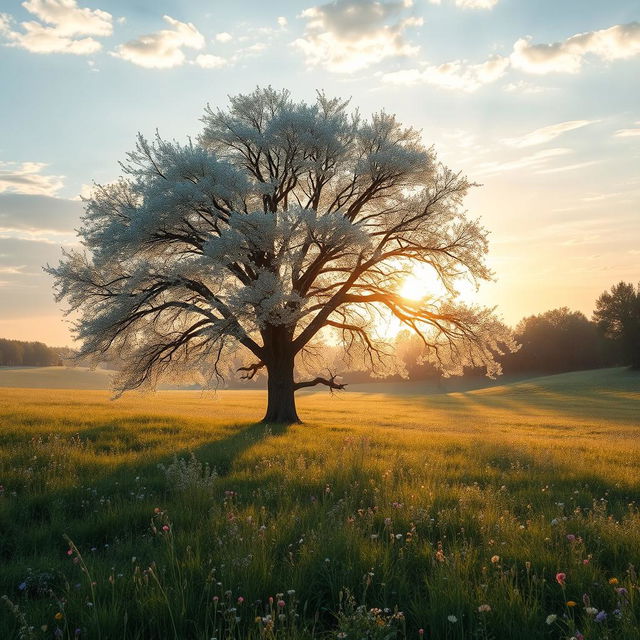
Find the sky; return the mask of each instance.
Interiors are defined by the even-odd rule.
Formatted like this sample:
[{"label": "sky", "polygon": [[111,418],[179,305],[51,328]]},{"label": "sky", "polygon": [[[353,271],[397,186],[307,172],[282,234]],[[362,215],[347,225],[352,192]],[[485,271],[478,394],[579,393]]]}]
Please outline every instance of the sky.
[{"label": "sky", "polygon": [[490,233],[489,262],[497,279],[481,287],[476,301],[494,307],[511,326],[524,317],[564,305],[590,316],[598,295],[619,281],[640,281],[640,4],[635,0],[344,0],[317,4],[309,1],[128,0],[2,0],[0,10],[0,337],[42,341],[59,346],[71,344],[69,322],[53,299],[52,282],[41,266],[58,262],[62,247],[73,246],[89,185],[113,181],[138,132],[183,141],[198,134],[205,104],[223,108],[231,95],[250,92],[258,85],[289,89],[295,99],[312,101],[316,90],[346,98],[365,115],[385,109],[421,131],[426,145],[434,145],[441,161],[481,185],[471,191],[465,204],[470,216],[480,218]]}]

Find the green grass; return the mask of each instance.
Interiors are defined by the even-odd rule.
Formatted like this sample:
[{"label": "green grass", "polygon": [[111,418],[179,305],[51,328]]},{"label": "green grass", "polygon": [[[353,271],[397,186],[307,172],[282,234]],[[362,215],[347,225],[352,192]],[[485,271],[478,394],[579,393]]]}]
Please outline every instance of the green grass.
[{"label": "green grass", "polygon": [[[140,638],[387,638],[399,637],[436,639],[571,638],[578,628],[587,640],[640,638],[640,591],[636,568],[640,562],[640,377],[620,368],[555,376],[460,393],[421,395],[362,392],[302,394],[298,410],[307,423],[277,430],[253,423],[263,410],[263,392],[225,391],[215,396],[178,391],[111,402],[104,391],[0,389],[0,555],[0,592],[10,599],[0,611],[0,638]],[[170,465],[174,455],[188,460],[191,452],[218,474],[210,478],[194,473],[166,474],[157,464]],[[608,614],[602,622],[587,612],[583,595],[591,606]],[[559,572],[567,574],[564,586],[555,581]]]}]

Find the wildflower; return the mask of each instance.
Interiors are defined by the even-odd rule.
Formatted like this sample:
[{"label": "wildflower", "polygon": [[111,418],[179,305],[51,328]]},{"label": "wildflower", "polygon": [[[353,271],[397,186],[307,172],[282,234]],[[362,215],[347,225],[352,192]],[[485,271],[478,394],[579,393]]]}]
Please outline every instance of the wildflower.
[{"label": "wildflower", "polygon": [[588,595],[587,593],[583,594],[582,600],[585,607],[590,607],[590,599]]},{"label": "wildflower", "polygon": [[551,525],[555,526],[559,524],[559,523],[558,519],[555,518],[551,520]]},{"label": "wildflower", "polygon": [[285,602],[285,601],[281,599],[282,600],[278,600],[277,604],[279,608],[284,608],[286,603]]},{"label": "wildflower", "polygon": [[19,590],[22,591],[26,590],[27,586],[26,582],[23,582],[19,584],[18,587]]},{"label": "wildflower", "polygon": [[256,616],[254,622],[259,623],[263,620],[262,619],[261,616],[257,616],[257,618]]},{"label": "wildflower", "polygon": [[583,559],[583,565],[585,565],[585,566],[589,564],[589,559]]},{"label": "wildflower", "polygon": [[547,625],[551,625],[556,621],[557,617],[557,615],[555,614],[549,614],[546,619],[546,623]]},{"label": "wildflower", "polygon": [[556,575],[556,580],[560,586],[565,586],[566,576],[566,574],[562,572],[558,572]]},{"label": "wildflower", "polygon": [[572,543],[575,542],[576,538],[577,537],[573,534],[566,534],[568,535],[566,537],[568,541]]},{"label": "wildflower", "polygon": [[347,633],[343,632],[339,632],[336,637],[341,640],[347,637]]},{"label": "wildflower", "polygon": [[569,600],[571,601],[567,601],[566,604],[567,607],[575,607],[577,603],[575,601]]},{"label": "wildflower", "polygon": [[500,559],[501,558],[497,555],[493,555],[491,558],[491,562],[494,564],[495,564],[499,563]]},{"label": "wildflower", "polygon": [[458,620],[456,616],[454,615],[449,615],[447,618],[448,621],[453,624],[457,622]]},{"label": "wildflower", "polygon": [[598,622],[603,622],[606,620],[607,616],[606,612],[605,611],[601,611],[595,616],[595,620]]},{"label": "wildflower", "polygon": [[608,581],[610,585],[617,585],[619,582],[617,578],[614,577],[610,578],[609,581]]},{"label": "wildflower", "polygon": [[66,552],[68,556],[71,556],[73,553],[73,551],[70,547]]},{"label": "wildflower", "polygon": [[478,607],[478,611],[481,612],[490,612],[491,610],[491,608],[489,604],[483,604]]},{"label": "wildflower", "polygon": [[590,607],[588,607],[585,608],[585,612],[590,615],[596,615],[598,612],[597,608],[588,606]]},{"label": "wildflower", "polygon": [[164,532],[168,532],[170,529],[169,525],[165,524],[166,525],[163,525],[162,529]]},{"label": "wildflower", "polygon": [[59,620],[58,621],[62,620],[64,616],[63,616],[62,612],[57,612],[54,616],[55,620]]},{"label": "wildflower", "polygon": [[615,590],[618,595],[624,597],[628,596],[628,592],[626,588],[622,587],[619,587],[615,589]]},{"label": "wildflower", "polygon": [[421,639],[424,635],[424,629],[422,628],[421,627],[418,631],[419,636]]},{"label": "wildflower", "polygon": [[244,602],[244,598],[241,596],[240,595],[237,599],[237,602],[238,604],[242,604]]},{"label": "wildflower", "polygon": [[390,526],[392,521],[390,517],[386,517],[384,520],[385,527],[386,526]]},{"label": "wildflower", "polygon": [[287,593],[289,596],[293,596],[295,594],[295,590],[293,589],[291,589],[287,591]]},{"label": "wildflower", "polygon": [[219,596],[216,595],[212,597],[212,601],[215,603],[217,603],[219,599]]}]

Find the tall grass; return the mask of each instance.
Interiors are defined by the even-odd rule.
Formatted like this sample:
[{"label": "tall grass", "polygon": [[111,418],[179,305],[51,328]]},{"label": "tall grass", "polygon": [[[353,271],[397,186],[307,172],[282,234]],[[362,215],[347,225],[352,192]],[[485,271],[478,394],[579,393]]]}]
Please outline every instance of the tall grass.
[{"label": "tall grass", "polygon": [[227,392],[214,399],[184,391],[110,402],[103,391],[0,390],[0,555],[0,593],[8,596],[0,612],[0,638],[248,638],[547,638],[640,639],[640,592],[636,568],[640,560],[639,378],[622,370],[563,376],[465,393],[421,397],[355,393],[332,397],[308,393],[299,403],[307,424],[278,429],[252,423],[264,398],[257,392]]}]

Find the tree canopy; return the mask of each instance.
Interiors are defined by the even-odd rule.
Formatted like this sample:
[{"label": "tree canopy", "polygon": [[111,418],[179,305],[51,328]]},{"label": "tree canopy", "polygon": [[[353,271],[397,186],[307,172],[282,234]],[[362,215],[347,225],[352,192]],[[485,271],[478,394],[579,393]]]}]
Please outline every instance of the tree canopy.
[{"label": "tree canopy", "polygon": [[[318,94],[315,103],[294,102],[287,91],[260,88],[249,94],[232,97],[227,110],[206,108],[200,138],[183,144],[138,136],[136,148],[122,165],[124,177],[111,184],[94,186],[79,232],[85,251],[68,251],[58,266],[47,268],[55,278],[58,299],[67,299],[70,311],[80,312],[75,328],[84,356],[116,352],[125,365],[116,384],[119,391],[155,385],[161,377],[199,370],[213,383],[225,376],[230,354],[242,347],[250,357],[240,371],[248,379],[265,367],[268,377],[267,421],[297,421],[294,391],[321,383],[335,390],[345,386],[314,357],[318,339],[338,341],[351,359],[372,370],[387,371],[400,365],[380,328],[382,318],[392,317],[423,340],[429,359],[448,374],[462,372],[464,366],[482,366],[491,377],[501,372],[494,356],[514,347],[513,338],[491,309],[464,305],[454,300],[458,279],[485,280],[493,277],[485,263],[487,230],[465,214],[461,202],[472,185],[465,176],[439,163],[434,150],[423,145],[419,131],[402,126],[393,115],[381,111],[368,119],[348,110],[348,102]],[[399,285],[415,265],[429,265],[450,295],[411,301],[398,293]]]},{"label": "tree canopy", "polygon": [[626,283],[622,281],[612,287],[610,291],[606,291],[597,299],[594,314],[594,319],[606,337],[613,339],[619,345],[624,363],[629,364],[634,368],[640,369],[640,284],[636,289],[632,283]]}]

